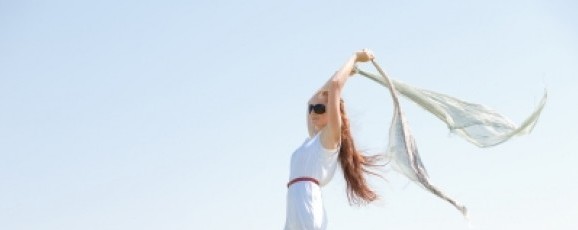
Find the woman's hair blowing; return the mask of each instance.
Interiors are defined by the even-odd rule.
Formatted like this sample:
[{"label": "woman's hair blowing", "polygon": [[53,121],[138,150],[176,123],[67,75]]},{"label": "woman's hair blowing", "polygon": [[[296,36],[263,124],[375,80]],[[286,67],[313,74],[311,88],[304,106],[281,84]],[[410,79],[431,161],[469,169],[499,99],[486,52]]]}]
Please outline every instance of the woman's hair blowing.
[{"label": "woman's hair blowing", "polygon": [[356,150],[350,131],[350,126],[348,118],[346,115],[345,108],[343,100],[340,100],[341,126],[341,144],[339,152],[339,160],[347,186],[347,195],[350,204],[361,205],[367,204],[377,199],[378,197],[376,193],[369,188],[364,174],[370,174],[379,176],[379,175],[368,170],[370,166],[376,166],[376,162],[379,160],[378,156],[364,156]]}]

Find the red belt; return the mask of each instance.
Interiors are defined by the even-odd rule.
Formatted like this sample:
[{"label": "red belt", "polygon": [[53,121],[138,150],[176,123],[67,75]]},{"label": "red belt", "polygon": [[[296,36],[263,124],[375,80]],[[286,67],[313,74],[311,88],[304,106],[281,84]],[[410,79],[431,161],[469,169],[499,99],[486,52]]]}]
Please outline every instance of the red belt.
[{"label": "red belt", "polygon": [[290,187],[292,184],[303,181],[309,181],[314,183],[318,185],[319,185],[319,181],[318,180],[314,178],[304,177],[301,177],[293,179],[287,183],[287,187]]}]

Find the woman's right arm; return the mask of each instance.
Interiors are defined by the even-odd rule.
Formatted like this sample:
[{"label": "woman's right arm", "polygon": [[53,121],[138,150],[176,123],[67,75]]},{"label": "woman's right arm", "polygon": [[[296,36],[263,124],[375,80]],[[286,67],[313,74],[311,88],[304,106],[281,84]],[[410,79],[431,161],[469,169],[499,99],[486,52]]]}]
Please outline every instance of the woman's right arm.
[{"label": "woman's right arm", "polygon": [[[330,115],[330,121],[328,125],[333,129],[329,132],[338,139],[334,141],[339,142],[340,126],[340,122],[341,122],[339,110],[339,101],[341,98],[341,89],[349,76],[353,74],[353,70],[356,62],[360,61],[365,62],[373,59],[373,54],[370,50],[364,49],[357,52],[348,59],[346,63],[342,66],[340,70],[336,71],[331,77],[311,98],[308,103],[308,105],[317,97],[325,97],[328,102],[327,109],[330,110],[333,108],[334,111],[327,111]],[[309,135],[311,137],[314,133],[316,129],[309,118],[309,111],[307,107],[307,112],[306,117]]]}]

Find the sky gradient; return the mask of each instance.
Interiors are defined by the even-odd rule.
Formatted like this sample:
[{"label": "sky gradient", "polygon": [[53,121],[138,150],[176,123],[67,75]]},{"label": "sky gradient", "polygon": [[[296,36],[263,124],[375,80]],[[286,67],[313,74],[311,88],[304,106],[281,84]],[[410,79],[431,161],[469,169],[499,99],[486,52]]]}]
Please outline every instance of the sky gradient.
[{"label": "sky gradient", "polygon": [[[388,181],[372,178],[371,182],[381,196],[381,201],[366,207],[349,207],[341,172],[322,190],[331,229],[469,229],[493,230],[506,229],[578,229],[578,153],[578,131],[576,102],[578,81],[578,3],[574,1],[405,1],[174,1],[0,1],[0,229],[19,230],[53,229],[57,230],[196,229],[282,229],[285,219],[285,198],[290,156],[307,135],[304,112],[307,100],[356,49],[372,48],[377,60],[393,79],[489,106],[519,123],[529,115],[546,89],[550,97],[534,132],[492,148],[480,149],[449,133],[441,122],[405,98],[401,101],[422,157],[433,183],[470,208],[470,224],[454,208],[386,167],[384,174]],[[392,111],[388,90],[364,78],[355,76],[348,81],[343,94],[358,147],[372,154],[384,150]],[[375,72],[370,65],[362,64],[362,69]]]}]

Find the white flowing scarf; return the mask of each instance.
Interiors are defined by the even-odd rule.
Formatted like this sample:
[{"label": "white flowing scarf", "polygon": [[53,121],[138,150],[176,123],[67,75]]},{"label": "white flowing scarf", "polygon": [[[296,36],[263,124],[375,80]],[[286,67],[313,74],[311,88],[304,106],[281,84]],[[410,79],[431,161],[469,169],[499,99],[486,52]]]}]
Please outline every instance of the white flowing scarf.
[{"label": "white flowing scarf", "polygon": [[380,74],[380,76],[355,68],[356,72],[388,88],[392,97],[394,108],[394,112],[389,133],[389,142],[385,157],[390,160],[394,169],[432,193],[450,203],[460,211],[467,218],[467,211],[466,207],[447,195],[430,183],[427,172],[421,160],[413,137],[399,102],[398,93],[408,98],[446,123],[450,130],[479,147],[487,147],[497,145],[506,141],[514,136],[529,133],[535,125],[546,102],[547,92],[545,91],[540,103],[531,115],[519,126],[511,122],[508,118],[485,106],[468,102],[443,94],[424,89],[420,89],[389,78],[374,59],[372,62]]}]

